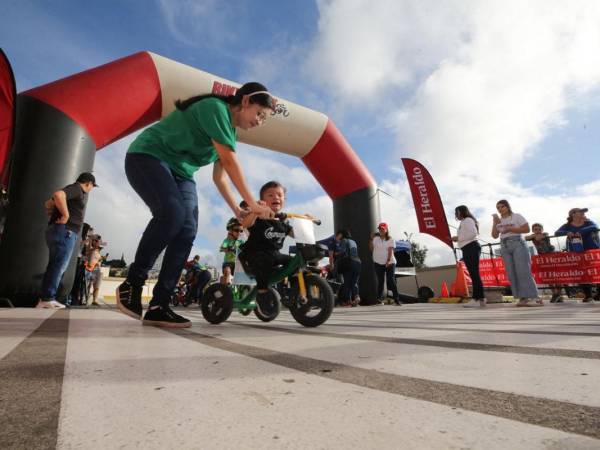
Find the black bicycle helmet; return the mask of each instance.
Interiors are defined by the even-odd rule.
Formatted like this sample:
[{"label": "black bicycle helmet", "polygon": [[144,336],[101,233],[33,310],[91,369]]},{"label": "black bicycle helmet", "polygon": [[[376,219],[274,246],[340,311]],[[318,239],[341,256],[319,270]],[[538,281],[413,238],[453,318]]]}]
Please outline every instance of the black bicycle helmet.
[{"label": "black bicycle helmet", "polygon": [[226,228],[228,232],[230,230],[237,226],[241,226],[241,224],[239,220],[237,218],[233,217],[227,222]]}]

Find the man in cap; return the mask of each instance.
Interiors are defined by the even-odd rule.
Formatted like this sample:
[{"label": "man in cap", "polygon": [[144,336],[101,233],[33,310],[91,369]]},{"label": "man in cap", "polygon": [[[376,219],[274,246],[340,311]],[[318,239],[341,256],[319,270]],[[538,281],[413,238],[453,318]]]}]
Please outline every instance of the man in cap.
[{"label": "man in cap", "polygon": [[[572,208],[568,214],[567,222],[558,229],[555,233],[556,236],[567,236],[567,250],[573,252],[583,252],[587,250],[600,249],[600,241],[598,235],[599,228],[597,224],[587,218],[585,214],[589,208]],[[595,300],[592,296],[592,291],[593,285],[589,284],[581,285],[585,295],[584,302],[594,304]]]},{"label": "man in cap", "polygon": [[49,218],[48,228],[46,230],[46,241],[49,251],[49,259],[42,283],[42,292],[41,297],[36,307],[41,308],[59,309],[66,307],[55,299],[56,293],[63,275],[66,270],[83,224],[84,213],[89,193],[97,185],[94,175],[88,171],[80,174],[75,183],[69,185],[55,192],[44,204]]}]

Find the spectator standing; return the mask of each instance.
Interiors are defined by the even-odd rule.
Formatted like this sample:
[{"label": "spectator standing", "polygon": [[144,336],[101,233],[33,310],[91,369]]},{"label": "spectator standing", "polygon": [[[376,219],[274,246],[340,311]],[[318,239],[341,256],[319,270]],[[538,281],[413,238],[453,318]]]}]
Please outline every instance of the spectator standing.
[{"label": "spectator standing", "polygon": [[338,269],[343,277],[343,284],[338,294],[338,300],[342,306],[358,306],[360,299],[358,292],[358,284],[361,268],[361,261],[358,255],[358,250],[356,242],[351,237],[349,230],[340,230],[336,232],[335,239],[339,243],[338,250],[339,259],[338,260]]},{"label": "spectator standing", "polygon": [[469,308],[478,306],[482,307],[486,306],[487,301],[484,295],[483,284],[480,275],[479,266],[481,251],[481,247],[477,240],[479,232],[479,224],[466,205],[461,205],[455,208],[455,218],[460,221],[457,233],[457,236],[453,236],[452,240],[457,243],[462,252],[462,258],[466,266],[472,281],[472,298],[468,303],[462,306]]},{"label": "spectator standing", "polygon": [[513,297],[519,299],[516,306],[521,307],[527,307],[544,306],[539,296],[536,284],[531,272],[531,256],[522,235],[530,231],[530,227],[526,219],[520,214],[513,212],[507,200],[499,200],[495,207],[500,214],[493,214],[493,224],[491,232],[492,237],[501,239],[501,254],[511,286]]},{"label": "spectator standing", "polygon": [[[600,243],[598,235],[598,225],[587,218],[585,213],[588,212],[588,208],[572,208],[568,214],[567,222],[560,227],[555,233],[556,236],[567,236],[567,250],[573,252],[582,252],[589,250],[600,248]],[[592,295],[592,289],[593,285],[589,284],[585,284],[581,286],[584,291],[585,297],[583,301],[592,304],[596,303]]]},{"label": "spectator standing", "polygon": [[46,241],[49,251],[49,261],[42,282],[42,292],[41,297],[37,304],[36,308],[59,309],[66,307],[56,300],[56,293],[60,282],[67,268],[83,224],[83,218],[88,196],[92,189],[97,186],[94,175],[88,172],[81,173],[75,182],[55,192],[44,204],[45,208],[50,220],[46,232]]},{"label": "spectator standing", "polygon": [[85,262],[85,275],[88,288],[88,292],[92,291],[92,306],[98,306],[98,299],[102,277],[101,267],[103,258],[101,255],[102,245],[106,245],[102,241],[101,235],[92,235],[90,238],[90,243],[86,253]]},{"label": "spectator standing", "polygon": [[[551,244],[549,234],[543,231],[543,225],[539,223],[535,223],[531,226],[532,234],[525,237],[525,241],[531,241],[536,249],[538,255],[556,252],[555,251],[555,247]],[[561,285],[550,285],[552,292],[551,303],[559,302],[563,302],[561,294]]]},{"label": "spectator standing", "polygon": [[392,291],[394,301],[397,305],[401,305],[397,288],[395,282],[395,271],[396,261],[394,255],[395,242],[389,233],[388,226],[385,222],[378,225],[378,232],[373,234],[370,241],[370,247],[373,257],[374,267],[378,281],[378,288],[377,292],[380,303],[383,303],[385,298],[384,293],[384,278],[386,279],[387,289]]}]

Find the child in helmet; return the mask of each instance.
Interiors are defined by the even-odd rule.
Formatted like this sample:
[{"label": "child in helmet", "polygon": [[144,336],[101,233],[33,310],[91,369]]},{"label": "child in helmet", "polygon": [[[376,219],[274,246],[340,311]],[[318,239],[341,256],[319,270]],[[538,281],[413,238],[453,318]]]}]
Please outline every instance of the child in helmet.
[{"label": "child in helmet", "polygon": [[230,284],[231,278],[235,271],[235,263],[238,250],[243,242],[243,240],[239,238],[243,230],[242,225],[237,218],[231,218],[228,222],[226,227],[227,229],[227,236],[223,241],[220,248],[220,252],[224,252],[224,258],[222,266],[222,276],[220,282],[224,284]]}]

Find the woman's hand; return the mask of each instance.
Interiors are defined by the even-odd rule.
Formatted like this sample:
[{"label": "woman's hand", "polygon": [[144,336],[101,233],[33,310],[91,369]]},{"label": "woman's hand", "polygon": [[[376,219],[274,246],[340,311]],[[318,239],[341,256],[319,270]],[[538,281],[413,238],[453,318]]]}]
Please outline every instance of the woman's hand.
[{"label": "woman's hand", "polygon": [[496,224],[498,224],[500,221],[500,216],[499,218],[498,214],[494,213],[495,214],[492,214],[493,219],[493,223]]},{"label": "woman's hand", "polygon": [[233,211],[235,216],[238,220],[242,220],[243,218],[242,213],[243,215],[243,210],[237,205],[236,205]]},{"label": "woman's hand", "polygon": [[275,215],[274,211],[265,204],[267,203],[260,201],[250,205],[250,209],[252,213],[256,214],[260,218],[265,219],[269,219],[274,217]]}]

